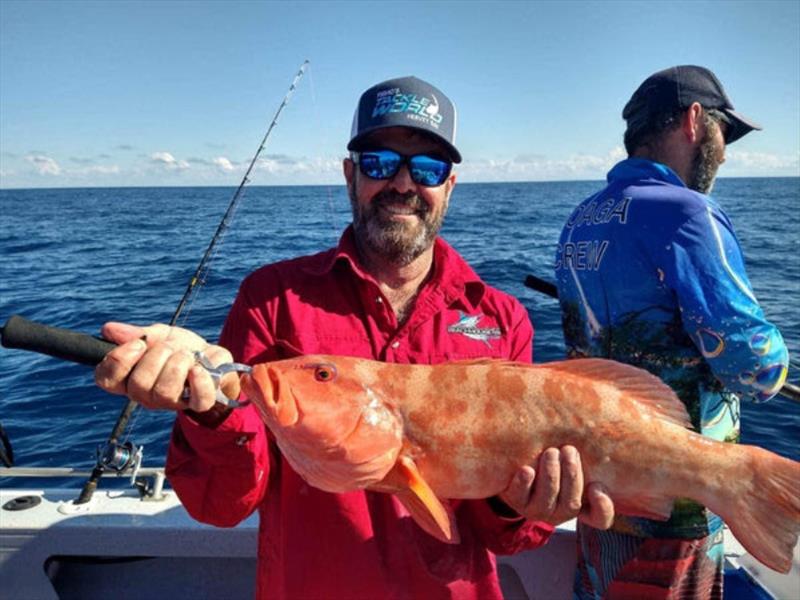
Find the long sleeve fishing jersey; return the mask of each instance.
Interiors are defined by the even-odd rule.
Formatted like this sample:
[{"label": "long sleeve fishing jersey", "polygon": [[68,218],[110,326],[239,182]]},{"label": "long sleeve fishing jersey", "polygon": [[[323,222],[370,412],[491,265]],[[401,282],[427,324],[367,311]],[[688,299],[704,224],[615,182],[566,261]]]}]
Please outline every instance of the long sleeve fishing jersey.
[{"label": "long sleeve fishing jersey", "polygon": [[[691,190],[667,166],[644,159],[625,159],[608,172],[608,187],[583,201],[572,213],[562,231],[557,248],[555,270],[568,355],[607,357],[644,368],[670,384],[685,405],[695,429],[716,440],[737,441],[739,433],[739,397],[760,401],[770,399],[785,382],[789,357],[780,332],[765,318],[746,275],[741,248],[728,217],[711,197]],[[618,519],[614,528],[646,537],[700,537],[720,526],[719,519],[708,517],[697,504],[678,502],[671,520],[666,524],[640,519]]]},{"label": "long sleeve fishing jersey", "polygon": [[[222,424],[211,430],[182,413],[176,421],[167,462],[168,477],[190,514],[199,521],[221,526],[234,526],[257,509],[259,514],[257,597],[285,599],[312,598],[409,598],[501,599],[493,553],[512,553],[542,545],[553,531],[549,525],[497,516],[486,500],[451,501],[461,535],[460,544],[447,545],[424,533],[394,496],[365,490],[333,495],[311,487],[289,466],[252,406],[233,411]],[[223,329],[220,344],[231,350],[235,359],[250,364],[308,354],[339,354],[399,363],[437,363],[449,360],[490,357],[530,362],[533,331],[526,311],[518,301],[484,284],[453,249],[440,239],[435,242],[433,274],[419,294],[407,320],[400,325],[375,280],[363,271],[356,257],[352,229],[347,229],[338,247],[319,254],[265,266],[245,279]]]}]

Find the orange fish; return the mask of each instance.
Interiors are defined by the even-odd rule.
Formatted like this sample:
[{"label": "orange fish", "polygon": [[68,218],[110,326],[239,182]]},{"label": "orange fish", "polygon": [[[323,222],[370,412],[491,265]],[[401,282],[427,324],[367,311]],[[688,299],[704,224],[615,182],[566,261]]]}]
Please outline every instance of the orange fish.
[{"label": "orange fish", "polygon": [[691,498],[720,515],[746,549],[766,566],[787,573],[800,528],[800,464],[760,448],[718,442],[691,431],[685,408],[669,387],[648,372],[607,359],[580,359],[533,365],[495,360],[460,361],[433,366],[393,364],[347,357],[319,355],[255,365],[251,376],[243,376],[244,393],[254,402],[288,462],[310,485],[334,493],[365,489],[396,494],[418,524],[429,533],[446,542],[459,542],[454,518],[445,499],[476,499],[494,496],[506,488],[517,470],[549,447],[575,446],[580,453],[586,481],[605,484],[619,513],[668,519],[675,498]]}]

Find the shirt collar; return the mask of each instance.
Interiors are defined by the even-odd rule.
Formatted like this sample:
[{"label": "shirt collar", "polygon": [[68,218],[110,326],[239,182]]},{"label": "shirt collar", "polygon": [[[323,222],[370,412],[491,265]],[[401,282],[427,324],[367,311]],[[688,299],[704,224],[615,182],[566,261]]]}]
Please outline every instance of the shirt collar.
[{"label": "shirt collar", "polygon": [[681,179],[671,168],[664,164],[641,158],[629,158],[616,164],[607,175],[607,179],[609,183],[627,180],[654,179],[682,187],[687,187]]},{"label": "shirt collar", "polygon": [[460,298],[468,309],[473,310],[479,306],[485,292],[485,285],[465,260],[441,237],[437,237],[434,247],[434,273],[430,283],[435,289],[439,289],[443,292],[446,304],[450,304]]},{"label": "shirt collar", "polygon": [[[434,244],[433,274],[426,286],[442,292],[448,304],[459,298],[463,299],[468,308],[475,309],[482,299],[485,291],[485,285],[475,272],[459,254],[447,243],[441,237],[437,237]],[[337,246],[326,252],[322,260],[306,269],[309,274],[320,276],[330,273],[338,263],[347,264],[355,275],[364,280],[374,281],[372,277],[361,266],[356,248],[353,228],[350,224],[343,233]]]}]

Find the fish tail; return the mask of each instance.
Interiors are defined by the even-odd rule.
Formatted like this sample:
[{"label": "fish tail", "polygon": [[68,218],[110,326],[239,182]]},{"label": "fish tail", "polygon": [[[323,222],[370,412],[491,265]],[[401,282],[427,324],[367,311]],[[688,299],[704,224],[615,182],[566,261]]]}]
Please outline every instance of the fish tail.
[{"label": "fish tail", "polygon": [[718,511],[740,543],[756,558],[769,567],[779,572],[788,573],[791,567],[793,549],[797,543],[800,530],[800,463],[785,458],[757,447],[739,445],[737,449],[744,452],[751,466],[749,470],[751,479],[742,486],[730,485],[731,498],[728,510]]}]

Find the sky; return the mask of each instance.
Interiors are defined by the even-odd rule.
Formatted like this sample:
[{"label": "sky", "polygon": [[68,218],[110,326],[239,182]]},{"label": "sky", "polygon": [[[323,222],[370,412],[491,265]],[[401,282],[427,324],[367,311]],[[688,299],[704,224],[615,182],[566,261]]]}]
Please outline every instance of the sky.
[{"label": "sky", "polygon": [[459,182],[576,180],[601,180],[613,164],[624,157],[622,107],[639,84],[653,72],[678,64],[700,64],[713,70],[722,81],[736,109],[765,127],[730,146],[719,176],[800,176],[800,1],[627,2],[407,2],[111,1],[101,2],[0,0],[0,188],[155,186],[237,186],[302,62],[311,63],[272,133],[250,178],[254,185],[339,184],[354,108],[361,93],[378,81],[413,74],[441,88],[457,105],[459,118],[457,144],[465,161],[457,168]]}]

